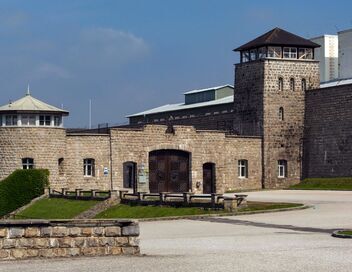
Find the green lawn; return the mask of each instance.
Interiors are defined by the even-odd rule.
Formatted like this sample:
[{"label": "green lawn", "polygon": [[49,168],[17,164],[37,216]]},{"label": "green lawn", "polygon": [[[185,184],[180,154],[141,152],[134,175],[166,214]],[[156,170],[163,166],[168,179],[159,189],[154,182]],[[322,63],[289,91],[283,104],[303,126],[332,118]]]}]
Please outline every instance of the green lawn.
[{"label": "green lawn", "polygon": [[290,189],[312,190],[352,190],[352,177],[347,177],[343,178],[311,178],[303,180],[302,182],[296,185],[291,186]]},{"label": "green lawn", "polygon": [[340,234],[347,235],[352,235],[352,230],[347,230],[345,231],[341,231],[337,232]]},{"label": "green lawn", "polygon": [[[96,218],[132,218],[136,219],[143,218],[157,218],[161,217],[182,216],[194,215],[215,214],[226,214],[226,212],[222,210],[216,210],[206,209],[191,207],[181,207],[153,206],[144,206],[128,205],[120,204],[110,208],[103,212],[97,215]],[[288,203],[273,203],[253,202],[249,202],[247,208],[239,209],[239,212],[244,211],[252,211],[267,210],[285,208],[295,207],[302,206],[302,204]]]},{"label": "green lawn", "polygon": [[36,202],[21,212],[16,216],[16,219],[29,219],[27,218],[34,219],[70,219],[74,217],[95,205],[99,202],[90,200],[89,201],[81,200],[72,200],[56,198],[46,198]]}]

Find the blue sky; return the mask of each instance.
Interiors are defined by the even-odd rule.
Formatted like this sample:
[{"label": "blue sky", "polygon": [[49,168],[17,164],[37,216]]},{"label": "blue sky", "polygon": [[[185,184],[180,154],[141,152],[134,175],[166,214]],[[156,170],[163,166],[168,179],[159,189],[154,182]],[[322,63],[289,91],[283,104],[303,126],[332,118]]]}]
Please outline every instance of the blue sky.
[{"label": "blue sky", "polygon": [[67,127],[88,127],[88,101],[92,98],[93,112],[92,123],[126,123],[125,115],[141,111],[152,107],[183,101],[183,91],[227,84],[233,84],[233,64],[238,61],[238,56],[232,49],[277,26],[307,38],[327,34],[335,34],[337,30],[352,28],[352,1],[285,1],[179,0],[175,1],[159,0],[95,0],[66,0],[20,1],[0,1],[0,105],[19,98],[25,94],[28,82],[33,96],[57,106],[62,106],[71,112],[66,122]]}]

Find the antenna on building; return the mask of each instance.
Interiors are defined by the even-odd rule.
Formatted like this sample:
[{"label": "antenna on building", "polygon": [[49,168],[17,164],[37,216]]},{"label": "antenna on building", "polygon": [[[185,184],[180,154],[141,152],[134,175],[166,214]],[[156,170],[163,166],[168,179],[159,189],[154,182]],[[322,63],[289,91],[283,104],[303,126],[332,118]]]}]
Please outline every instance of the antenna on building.
[{"label": "antenna on building", "polygon": [[28,83],[27,88],[27,90],[26,95],[30,95],[30,88]]},{"label": "antenna on building", "polygon": [[92,101],[93,100],[89,99],[89,129],[91,129],[92,123],[91,125],[92,121]]}]

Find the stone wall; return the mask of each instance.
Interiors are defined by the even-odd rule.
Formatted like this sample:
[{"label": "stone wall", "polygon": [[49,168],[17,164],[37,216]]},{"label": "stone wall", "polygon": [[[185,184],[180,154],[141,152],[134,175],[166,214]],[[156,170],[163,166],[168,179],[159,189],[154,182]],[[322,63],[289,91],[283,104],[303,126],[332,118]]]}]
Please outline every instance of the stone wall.
[{"label": "stone wall", "polygon": [[56,257],[118,255],[125,254],[131,255],[139,253],[139,227],[138,223],[128,220],[65,220],[44,221],[46,220],[24,221],[14,220],[16,221],[0,221],[0,260],[23,259],[39,257],[51,258]]},{"label": "stone wall", "polygon": [[[123,163],[128,161],[136,162],[139,170],[142,166],[146,173],[148,174],[149,152],[162,149],[173,149],[186,151],[191,154],[190,176],[191,178],[191,191],[200,193],[202,192],[203,170],[203,164],[209,162],[216,163],[216,188],[217,192],[222,193],[231,189],[257,189],[261,188],[261,175],[262,171],[261,156],[261,138],[253,137],[246,137],[226,136],[225,133],[214,131],[198,131],[189,126],[174,126],[174,133],[166,133],[167,126],[162,125],[148,125],[143,129],[136,130],[130,129],[111,129],[113,178],[113,185],[114,190],[122,188],[123,174]],[[238,177],[238,160],[243,159],[248,160],[249,168],[249,173],[248,178],[242,179]],[[147,183],[142,184],[138,184],[138,191],[148,191],[149,187]],[[197,189],[196,183],[201,184]]]},{"label": "stone wall", "polygon": [[306,109],[304,139],[304,177],[335,177],[352,176],[352,84],[334,87],[312,90],[306,93]]},{"label": "stone wall", "polygon": [[[62,183],[62,187],[66,187],[72,189],[90,189],[109,190],[111,189],[110,148],[110,136],[105,134],[67,134],[66,141],[66,154],[64,167],[65,169],[65,175],[61,177]],[[88,158],[94,159],[95,163],[95,167],[94,176],[84,176],[84,166],[83,161]],[[109,172],[104,174],[104,168]]]},{"label": "stone wall", "polygon": [[60,186],[58,167],[58,160],[65,157],[66,141],[66,133],[64,129],[60,128],[48,128],[14,127],[0,127],[0,180],[4,179],[16,169],[22,169],[22,158],[33,158],[34,162],[35,168],[42,168],[49,169],[50,173],[49,180],[53,186]]}]

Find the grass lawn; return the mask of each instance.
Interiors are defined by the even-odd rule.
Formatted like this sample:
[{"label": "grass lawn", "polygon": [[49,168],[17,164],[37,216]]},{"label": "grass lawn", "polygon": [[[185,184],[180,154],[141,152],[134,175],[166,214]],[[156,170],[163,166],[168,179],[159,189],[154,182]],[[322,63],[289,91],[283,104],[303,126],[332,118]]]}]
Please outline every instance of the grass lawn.
[{"label": "grass lawn", "polygon": [[348,177],[344,178],[309,178],[304,180],[300,183],[296,185],[291,186],[289,189],[313,190],[352,190],[352,177]]},{"label": "grass lawn", "polygon": [[[96,218],[132,218],[136,219],[145,218],[157,218],[161,217],[182,216],[193,215],[216,214],[226,214],[226,212],[222,210],[217,210],[205,209],[193,207],[181,207],[153,206],[146,206],[128,205],[120,204],[110,208],[103,212],[97,215]],[[252,202],[248,202],[248,207],[238,210],[241,211],[252,211],[267,210],[285,208],[302,206],[302,204],[282,203],[274,203]]]},{"label": "grass lawn", "polygon": [[21,212],[16,216],[16,219],[28,219],[26,218],[35,219],[70,219],[74,217],[95,205],[99,201],[87,200],[89,201],[81,200],[72,200],[56,198],[46,198],[36,202]]},{"label": "grass lawn", "polygon": [[337,232],[340,234],[347,235],[352,235],[352,230],[347,230],[345,231],[341,231]]}]

